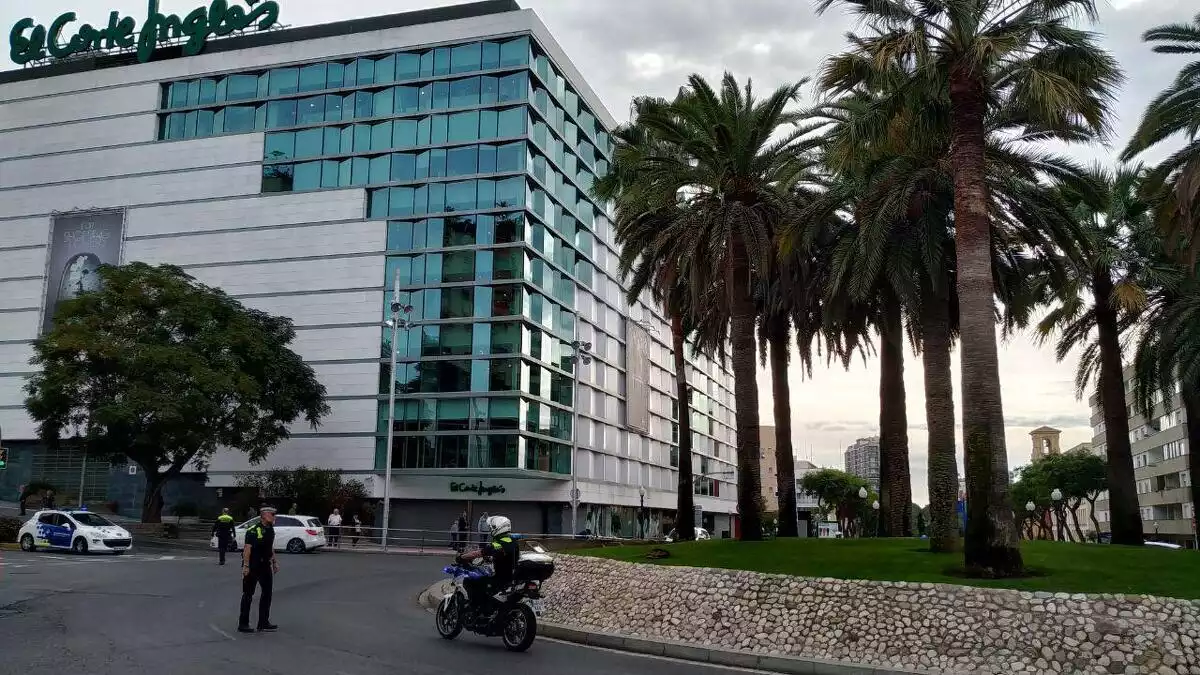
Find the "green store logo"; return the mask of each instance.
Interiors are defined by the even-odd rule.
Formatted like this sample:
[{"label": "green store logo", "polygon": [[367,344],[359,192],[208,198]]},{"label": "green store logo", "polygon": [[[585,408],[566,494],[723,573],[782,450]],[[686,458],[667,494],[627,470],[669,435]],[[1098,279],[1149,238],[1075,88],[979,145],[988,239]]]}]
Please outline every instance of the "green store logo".
[{"label": "green store logo", "polygon": [[453,493],[473,493],[479,496],[492,496],[495,494],[503,494],[507,491],[503,485],[486,485],[481,481],[475,484],[460,482],[450,482],[450,491]]},{"label": "green store logo", "polygon": [[47,27],[36,23],[32,18],[21,19],[12,27],[9,40],[11,60],[19,65],[47,58],[64,59],[83,52],[136,48],[138,61],[147,63],[159,43],[184,39],[183,55],[193,56],[201,52],[210,36],[223,37],[257,24],[257,30],[265,30],[277,24],[280,10],[276,1],[245,0],[248,9],[229,4],[228,0],[212,0],[211,5],[198,7],[181,18],[177,15],[164,15],[159,12],[159,0],[148,0],[147,15],[139,30],[135,19],[115,11],[110,13],[106,27],[100,28],[84,23],[71,35],[69,26],[78,20],[75,12],[67,12],[58,17]]}]

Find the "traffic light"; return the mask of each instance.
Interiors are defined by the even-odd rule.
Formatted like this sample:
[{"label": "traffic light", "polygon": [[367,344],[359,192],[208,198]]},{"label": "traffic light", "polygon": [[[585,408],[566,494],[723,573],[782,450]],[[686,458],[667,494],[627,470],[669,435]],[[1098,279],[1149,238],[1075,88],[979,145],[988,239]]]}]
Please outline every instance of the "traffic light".
[{"label": "traffic light", "polygon": [[8,449],[6,448],[0,447],[0,470],[6,469],[8,460]]}]

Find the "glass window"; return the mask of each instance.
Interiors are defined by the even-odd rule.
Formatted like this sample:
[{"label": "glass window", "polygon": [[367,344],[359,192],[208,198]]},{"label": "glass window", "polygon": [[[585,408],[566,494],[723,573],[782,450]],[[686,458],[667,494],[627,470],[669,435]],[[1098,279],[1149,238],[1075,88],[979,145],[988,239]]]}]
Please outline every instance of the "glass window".
[{"label": "glass window", "polygon": [[269,160],[273,160],[290,159],[294,157],[295,147],[295,134],[292,132],[284,132],[280,133],[270,133],[265,135],[264,146],[264,159]]},{"label": "glass window", "polygon": [[441,280],[448,283],[470,281],[474,280],[474,273],[475,251],[454,251],[445,253]]},{"label": "glass window", "polygon": [[413,204],[414,196],[414,188],[408,187],[400,187],[392,189],[388,214],[394,216],[399,216],[412,215],[414,212]]},{"label": "glass window", "polygon": [[496,182],[496,205],[499,207],[517,207],[525,205],[525,192],[526,190],[524,178],[518,177],[504,179]]},{"label": "glass window", "polygon": [[371,128],[371,134],[370,149],[374,151],[391,149],[393,134],[393,127],[391,121],[373,124]]},{"label": "glass window", "polygon": [[522,296],[521,287],[516,285],[493,286],[493,297],[490,312],[491,316],[516,316],[522,313],[521,302]]},{"label": "glass window", "polygon": [[339,95],[325,95],[325,121],[335,122],[342,120],[343,110],[343,97]]},{"label": "glass window", "polygon": [[[366,58],[357,59],[353,67],[356,69],[356,75],[355,82],[346,84],[349,86],[355,85],[367,85],[373,83],[375,75],[375,63],[372,59]],[[347,74],[351,70],[347,68]]]},{"label": "glass window", "polygon": [[420,54],[408,53],[400,53],[396,55],[396,80],[403,80],[414,79],[420,77],[420,71],[421,59]]},{"label": "glass window", "polygon": [[521,323],[492,323],[491,353],[502,354],[515,354],[520,353],[521,345]]},{"label": "glass window", "polygon": [[450,98],[449,107],[456,108],[474,106],[480,104],[480,78],[476,77],[454,80],[450,85]]},{"label": "glass window", "polygon": [[294,172],[291,164],[264,165],[262,174],[263,178],[262,183],[262,192],[284,192],[293,190],[293,180]]},{"label": "glass window", "polygon": [[418,124],[416,120],[405,119],[407,120],[394,120],[393,125],[393,131],[392,148],[398,148],[412,147],[416,144],[417,130]]},{"label": "glass window", "polygon": [[299,124],[319,124],[324,121],[326,112],[325,107],[325,97],[321,96],[317,96],[301,99],[297,103],[297,119]]},{"label": "glass window", "polygon": [[497,136],[503,138],[508,137],[523,136],[526,132],[526,125],[527,115],[524,108],[512,108],[499,111],[497,125]]},{"label": "glass window", "polygon": [[323,138],[322,154],[329,155],[337,154],[342,151],[341,146],[341,129],[334,127],[327,127],[321,130]]},{"label": "glass window", "polygon": [[226,100],[232,101],[241,100],[252,99],[257,96],[258,86],[258,77],[251,75],[233,75],[226,78]]},{"label": "glass window", "polygon": [[526,144],[522,142],[512,143],[501,146],[497,149],[496,168],[496,172],[512,172],[524,170],[524,162],[526,155]]},{"label": "glass window", "polygon": [[494,110],[479,110],[480,118],[479,138],[485,140],[497,137],[497,132],[498,112]]},{"label": "glass window", "polygon": [[368,183],[373,184],[382,184],[390,181],[390,155],[383,155],[375,157],[369,159],[369,174]]},{"label": "glass window", "polygon": [[434,73],[434,54],[432,49],[421,54],[420,71],[420,77],[431,77]]},{"label": "glass window", "polygon": [[488,391],[519,391],[520,385],[521,361],[514,359],[494,359],[490,361]]},{"label": "glass window", "polygon": [[372,112],[373,116],[380,117],[389,116],[393,114],[394,106],[395,88],[389,88],[378,92],[373,95],[373,108]]},{"label": "glass window", "polygon": [[422,381],[421,390],[427,392],[458,392],[470,390],[470,381],[471,361],[467,360],[460,361],[454,360],[422,364]]},{"label": "glass window", "polygon": [[447,142],[448,117],[445,115],[434,115],[429,118],[430,124],[430,135],[429,140],[425,143],[439,144]]},{"label": "glass window", "polygon": [[[224,126],[225,133],[240,133],[253,131],[255,127],[255,108],[252,106],[230,106],[225,109]],[[179,120],[182,124],[182,115]]]},{"label": "glass window", "polygon": [[497,216],[495,222],[495,243],[510,243],[522,240],[524,236],[523,227],[523,221],[521,215],[516,213],[508,213]]},{"label": "glass window", "polygon": [[488,104],[497,102],[499,93],[499,78],[492,76],[484,76],[480,78],[480,93],[479,95],[481,104]]},{"label": "glass window", "polygon": [[449,142],[473,141],[478,139],[479,121],[478,111],[473,110],[453,114],[449,116],[448,125],[448,134],[447,138]]},{"label": "glass window", "polygon": [[268,91],[270,95],[278,95],[294,93],[298,90],[298,78],[299,72],[297,68],[280,68],[270,71],[269,76],[269,87]]},{"label": "glass window", "polygon": [[196,112],[196,137],[203,137],[212,136],[214,133],[215,111],[211,110],[200,110]]},{"label": "glass window", "polygon": [[352,127],[352,152],[364,152],[371,150],[372,129],[371,125],[363,124],[357,124]]},{"label": "glass window", "polygon": [[321,162],[317,161],[296,164],[294,168],[293,185],[294,190],[311,190],[320,188],[321,172]]},{"label": "glass window", "polygon": [[[299,69],[298,80],[298,91],[316,91],[326,89],[326,63],[307,65]],[[336,84],[340,85],[340,81]]]},{"label": "glass window", "polygon": [[415,145],[428,145],[430,141],[432,121],[432,117],[425,117],[418,120],[415,141]]},{"label": "glass window", "polygon": [[448,247],[475,245],[475,218],[471,216],[448,216],[444,221],[444,233],[441,242],[443,246]]},{"label": "glass window", "polygon": [[519,72],[500,78],[498,97],[498,102],[519,101],[524,101],[528,96],[528,81],[526,72]]},{"label": "glass window", "polygon": [[450,48],[438,48],[434,50],[434,60],[433,75],[437,76],[449,74],[450,70]]},{"label": "glass window", "polygon": [[449,95],[450,87],[448,82],[440,81],[432,84],[432,108],[441,110],[449,107]]},{"label": "glass window", "polygon": [[[334,188],[339,187],[339,181],[341,177],[341,162],[329,160],[322,161],[322,188]],[[379,198],[379,203],[384,209],[384,215],[386,215],[387,202],[386,191],[382,191],[386,194]],[[372,209],[372,218],[378,218],[379,214]]]},{"label": "glass window", "polygon": [[374,83],[379,84],[387,84],[393,82],[396,78],[396,55],[389,55],[378,60],[375,64]]},{"label": "glass window", "polygon": [[482,57],[480,43],[471,43],[466,45],[462,45],[455,47],[451,50],[451,73],[457,73],[470,72],[480,69]]},{"label": "glass window", "polygon": [[447,149],[446,170],[448,176],[458,176],[475,174],[478,169],[478,146],[471,145]]},{"label": "glass window", "polygon": [[421,103],[422,101],[420,96],[421,88],[416,86],[400,86],[395,88],[394,109],[395,113],[401,114],[415,112],[421,109]]},{"label": "glass window", "polygon": [[[372,117],[374,110],[374,97],[368,92],[359,91],[354,94],[354,118],[361,118]],[[344,109],[343,114],[347,113]]]},{"label": "glass window", "polygon": [[481,69],[487,70],[499,67],[500,61],[500,45],[495,42],[482,42],[482,49]]},{"label": "glass window", "polygon": [[496,170],[496,147],[491,145],[482,145],[478,146],[473,146],[478,148],[478,173],[494,173]]},{"label": "glass window", "polygon": [[390,221],[388,225],[387,246],[388,250],[411,250],[413,247],[413,227],[414,223],[411,221]]},{"label": "glass window", "polygon": [[418,110],[425,111],[432,109],[433,93],[433,84],[428,84],[420,87],[418,94]]},{"label": "glass window", "polygon": [[[474,317],[474,305],[473,288],[450,288],[442,289],[441,298],[441,319]],[[446,262],[447,267],[444,273],[448,273],[451,262],[448,255]],[[469,347],[469,330],[465,344]]]},{"label": "glass window", "polygon": [[216,93],[216,80],[212,79],[200,79],[198,104],[203,105],[211,104],[217,102]]},{"label": "glass window", "polygon": [[467,430],[469,426],[469,400],[464,398],[457,399],[444,399],[437,402],[437,431],[450,431]]},{"label": "glass window", "polygon": [[394,181],[407,181],[416,179],[416,155],[409,153],[395,153],[392,155],[391,168],[391,179]]},{"label": "glass window", "polygon": [[476,181],[472,180],[451,183],[446,186],[446,211],[464,211],[476,208]]},{"label": "glass window", "polygon": [[363,186],[367,184],[369,180],[370,170],[370,162],[368,158],[364,157],[356,157],[348,161],[351,167],[351,179],[349,184],[353,186]]},{"label": "glass window", "polygon": [[473,355],[486,355],[490,353],[491,337],[491,323],[477,323],[473,325],[472,335],[473,345],[472,351]]},{"label": "glass window", "polygon": [[183,107],[187,105],[187,86],[186,82],[175,82],[168,85],[164,98],[168,107]]},{"label": "glass window", "polygon": [[173,140],[183,138],[183,133],[185,118],[184,113],[173,113],[162,118],[162,130],[161,134],[163,138]]},{"label": "glass window", "polygon": [[509,248],[496,251],[494,258],[494,276],[496,280],[519,279],[524,278],[524,258],[519,248]]},{"label": "glass window", "polygon": [[499,54],[499,65],[503,67],[527,65],[529,61],[529,42],[528,37],[521,37],[501,43]]},{"label": "glass window", "polygon": [[445,205],[445,183],[436,183],[420,187],[417,192],[423,190],[427,192],[427,211],[431,213],[443,212]]}]

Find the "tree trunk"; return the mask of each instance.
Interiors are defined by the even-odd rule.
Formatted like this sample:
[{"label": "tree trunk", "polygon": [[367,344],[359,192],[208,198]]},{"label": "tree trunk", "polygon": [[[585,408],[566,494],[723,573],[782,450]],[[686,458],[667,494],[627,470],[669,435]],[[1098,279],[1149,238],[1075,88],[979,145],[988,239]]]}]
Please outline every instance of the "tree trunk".
[{"label": "tree trunk", "polygon": [[740,526],[740,539],[744,541],[762,540],[761,493],[759,423],[756,346],[756,307],[751,292],[751,268],[745,243],[735,231],[730,238],[729,262],[726,269],[726,281],[731,317],[731,356],[734,379],[738,468],[738,510]]},{"label": "tree trunk", "polygon": [[928,480],[930,505],[929,541],[932,552],[952,552],[957,550],[959,541],[959,524],[956,508],[958,492],[955,415],[951,358],[951,343],[949,301],[931,294],[923,306],[921,319],[925,394],[928,435]]},{"label": "tree trunk", "polygon": [[672,313],[671,318],[672,344],[676,374],[676,387],[679,431],[678,454],[679,458],[677,496],[676,535],[678,540],[691,540],[695,537],[694,496],[694,480],[692,466],[692,436],[690,412],[690,397],[685,356],[685,339],[682,318],[676,313]]},{"label": "tree trunk", "polygon": [[1090,498],[1088,501],[1090,506],[1089,515],[1091,521],[1098,541],[1100,532],[1100,525],[1095,513],[1096,507],[1096,499]]},{"label": "tree trunk", "polygon": [[1114,288],[1110,270],[1098,269],[1093,272],[1092,286],[1099,347],[1099,399],[1103,412],[1107,453],[1107,481],[1110,499],[1112,544],[1142,546],[1144,541],[1132,456],[1117,313],[1112,304]]},{"label": "tree trunk", "polygon": [[1071,516],[1075,531],[1078,537],[1078,540],[1081,544],[1087,540],[1082,530],[1078,516],[1078,509],[1082,502],[1078,498],[1070,508]]},{"label": "tree trunk", "polygon": [[778,506],[778,537],[798,537],[798,532],[795,465],[792,449],[791,426],[790,387],[788,379],[789,341],[789,321],[785,318],[772,320],[769,330],[769,344],[776,440],[776,450]]},{"label": "tree trunk", "polygon": [[145,492],[143,499],[142,517],[141,522],[146,523],[161,523],[164,501],[161,493],[167,477],[157,472],[144,471],[146,467],[142,467],[146,477]]},{"label": "tree trunk", "polygon": [[881,326],[880,437],[880,510],[884,532],[887,536],[903,537],[911,535],[911,481],[908,452],[906,397],[904,378],[904,356],[905,340],[901,308],[897,298],[889,293],[885,299]]},{"label": "tree trunk", "polygon": [[1200,449],[1200,391],[1185,382],[1182,387],[1182,401],[1186,418],[1185,423],[1186,427],[1185,431],[1189,450],[1188,455],[1189,474],[1191,478],[1191,486],[1190,490],[1193,507],[1193,518],[1197,517],[1197,509],[1200,505]]},{"label": "tree trunk", "polygon": [[984,117],[987,109],[982,75],[961,66],[952,71],[950,85],[952,134],[951,160],[954,176],[954,202],[957,260],[957,284],[959,304],[966,477],[968,512],[964,556],[969,571],[992,577],[1020,575],[1023,567],[1011,502],[997,348],[991,250],[991,228],[986,177]]}]

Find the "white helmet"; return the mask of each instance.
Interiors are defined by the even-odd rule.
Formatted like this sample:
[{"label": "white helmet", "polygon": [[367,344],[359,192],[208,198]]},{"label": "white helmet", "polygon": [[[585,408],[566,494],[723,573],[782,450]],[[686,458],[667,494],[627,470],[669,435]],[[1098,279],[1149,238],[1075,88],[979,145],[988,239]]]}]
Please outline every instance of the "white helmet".
[{"label": "white helmet", "polygon": [[488,519],[487,523],[491,537],[496,538],[511,532],[512,527],[510,519],[504,516],[493,516]]}]

